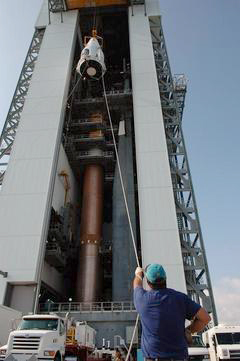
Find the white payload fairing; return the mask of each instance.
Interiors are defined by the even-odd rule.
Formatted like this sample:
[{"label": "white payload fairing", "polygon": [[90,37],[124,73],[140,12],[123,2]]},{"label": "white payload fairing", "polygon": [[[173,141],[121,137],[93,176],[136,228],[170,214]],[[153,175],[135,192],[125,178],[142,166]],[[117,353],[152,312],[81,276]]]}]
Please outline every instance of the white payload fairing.
[{"label": "white payload fairing", "polygon": [[104,56],[101,45],[99,43],[98,39],[102,39],[102,38],[95,36],[88,38],[90,39],[86,44],[83,50],[82,50],[79,62],[78,62],[76,70],[81,76],[89,79],[98,80],[103,76],[106,70],[106,68],[104,60]]}]

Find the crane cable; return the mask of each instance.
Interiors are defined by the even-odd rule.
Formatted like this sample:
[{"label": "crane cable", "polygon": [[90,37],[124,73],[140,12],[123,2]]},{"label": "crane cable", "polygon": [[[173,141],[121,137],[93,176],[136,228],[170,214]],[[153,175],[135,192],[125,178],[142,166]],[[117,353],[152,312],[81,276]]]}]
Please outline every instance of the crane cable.
[{"label": "crane cable", "polygon": [[67,103],[68,101],[75,90],[81,78],[79,75],[79,78],[76,82],[71,91],[67,98]]},{"label": "crane cable", "polygon": [[[113,140],[116,157],[120,180],[123,195],[127,216],[133,245],[135,254],[136,260],[138,267],[140,267],[140,263],[138,257],[136,243],[134,235],[133,230],[128,204],[123,180],[121,167],[116,142],[111,116],[108,103],[104,79],[104,73],[102,76],[103,91],[107,110]],[[132,337],[128,351],[125,361],[128,361],[132,347],[139,319],[139,314],[137,314],[137,316],[133,332]]]}]

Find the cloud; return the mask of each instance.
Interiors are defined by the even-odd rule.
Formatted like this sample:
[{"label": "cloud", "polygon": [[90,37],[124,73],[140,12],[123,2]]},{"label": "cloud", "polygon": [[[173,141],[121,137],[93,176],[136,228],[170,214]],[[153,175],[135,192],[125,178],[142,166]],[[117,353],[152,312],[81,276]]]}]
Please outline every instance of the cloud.
[{"label": "cloud", "polygon": [[213,288],[214,295],[218,318],[219,323],[229,324],[236,325],[240,325],[240,278],[236,278],[224,277],[217,282]]}]

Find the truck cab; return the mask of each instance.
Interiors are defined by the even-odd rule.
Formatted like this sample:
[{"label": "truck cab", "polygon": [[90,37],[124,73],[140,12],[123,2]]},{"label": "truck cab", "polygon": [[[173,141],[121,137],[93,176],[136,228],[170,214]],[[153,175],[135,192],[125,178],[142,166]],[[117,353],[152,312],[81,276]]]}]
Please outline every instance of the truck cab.
[{"label": "truck cab", "polygon": [[66,329],[65,320],[56,315],[28,315],[23,317],[17,329],[17,330],[11,332],[9,336],[7,345],[0,348],[1,361],[11,355],[17,360],[23,360],[23,354],[24,356],[24,360],[39,360],[50,360],[59,361],[63,360],[65,351]]},{"label": "truck cab", "polygon": [[234,326],[220,325],[212,328],[206,331],[203,335],[203,339],[205,343],[208,348],[211,361],[230,360],[240,360],[240,326]]}]

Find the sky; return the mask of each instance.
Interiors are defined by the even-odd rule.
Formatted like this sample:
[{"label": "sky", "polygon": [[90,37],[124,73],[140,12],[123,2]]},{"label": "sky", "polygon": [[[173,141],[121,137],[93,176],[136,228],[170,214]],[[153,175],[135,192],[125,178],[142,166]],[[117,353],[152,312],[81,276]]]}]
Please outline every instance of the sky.
[{"label": "sky", "polygon": [[[207,256],[219,320],[222,323],[240,324],[240,269],[239,265],[240,247],[238,224],[240,223],[240,186],[239,146],[240,122],[239,115],[240,93],[240,50],[239,45],[240,23],[239,19],[240,9],[240,0],[160,0],[161,14],[168,53],[173,74],[184,73],[188,80],[188,88],[183,119],[183,127],[185,139]],[[8,0],[0,0],[0,129],[2,128],[34,30],[34,24],[43,0],[11,0],[11,7]]]}]

